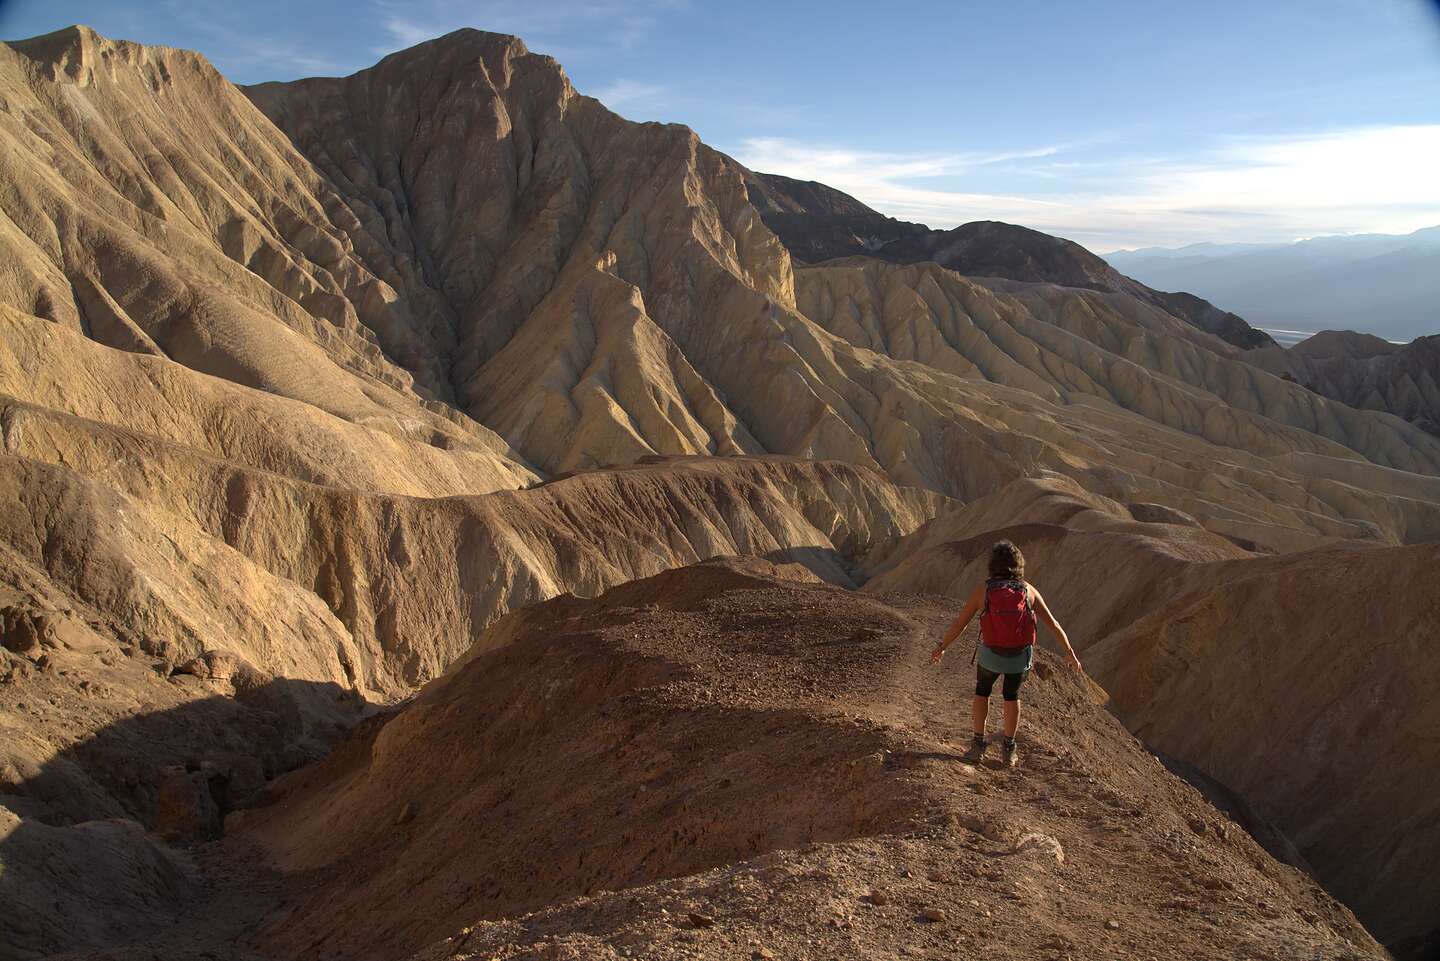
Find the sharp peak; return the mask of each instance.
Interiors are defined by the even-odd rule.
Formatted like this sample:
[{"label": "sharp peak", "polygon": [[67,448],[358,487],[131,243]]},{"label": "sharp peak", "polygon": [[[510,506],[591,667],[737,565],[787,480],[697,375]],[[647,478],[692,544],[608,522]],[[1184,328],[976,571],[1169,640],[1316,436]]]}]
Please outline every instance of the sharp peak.
[{"label": "sharp peak", "polygon": [[8,47],[49,71],[53,80],[86,86],[93,81],[94,68],[112,57],[135,64],[151,60],[186,60],[218,76],[222,76],[200,52],[158,44],[144,44],[137,41],[108,37],[84,24],[73,24],[54,31],[28,38],[2,42]]},{"label": "sharp peak", "polygon": [[420,42],[393,52],[384,57],[381,62],[396,57],[404,57],[429,50],[442,50],[446,51],[471,47],[482,47],[492,48],[497,46],[513,48],[517,55],[526,55],[532,53],[521,37],[513,35],[482,30],[470,27],[462,27],[457,29]]},{"label": "sharp peak", "polygon": [[97,31],[87,25],[76,23],[42,34],[14,41],[5,41],[11,43],[44,40],[53,40],[68,39],[72,37],[96,40],[103,40],[108,39]]},{"label": "sharp peak", "polygon": [[114,41],[88,26],[81,24],[72,24],[53,31],[29,37],[2,41],[7,45],[18,50],[25,50],[41,48],[48,49],[62,48],[75,45],[117,43],[122,43],[126,41]]}]

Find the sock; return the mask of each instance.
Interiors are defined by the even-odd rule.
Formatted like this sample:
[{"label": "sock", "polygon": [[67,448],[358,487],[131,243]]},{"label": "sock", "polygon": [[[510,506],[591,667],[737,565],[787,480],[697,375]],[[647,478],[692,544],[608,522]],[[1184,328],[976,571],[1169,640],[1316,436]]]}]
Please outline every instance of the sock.
[{"label": "sock", "polygon": [[1012,736],[1008,736],[1003,739],[1004,748],[1009,749],[1013,749],[1016,745],[1016,738]]}]

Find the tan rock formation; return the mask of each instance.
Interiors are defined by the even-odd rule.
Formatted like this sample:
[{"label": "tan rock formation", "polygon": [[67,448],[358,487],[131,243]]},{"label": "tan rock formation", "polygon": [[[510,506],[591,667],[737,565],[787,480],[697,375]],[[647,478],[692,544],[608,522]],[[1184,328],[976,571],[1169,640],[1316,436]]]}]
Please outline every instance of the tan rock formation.
[{"label": "tan rock formation", "polygon": [[[745,170],[680,127],[630,124],[574,90],[558,65],[511,38],[467,30],[399,54],[354,77],[235,89],[197,54],[115,41],[78,27],[0,48],[0,594],[6,642],[0,656],[3,806],[60,831],[125,815],[158,827],[205,834],[233,800],[265,798],[267,779],[316,758],[353,723],[474,653],[436,692],[492,669],[514,689],[486,750],[506,768],[528,724],[562,708],[587,724],[605,696],[635,693],[651,721],[674,720],[707,745],[733,722],[760,736],[781,718],[805,733],[763,770],[734,762],[747,787],[725,803],[725,831],[638,862],[600,830],[583,871],[539,828],[484,834],[471,853],[553,858],[535,870],[577,898],[591,884],[665,885],[671,872],[704,871],[753,855],[735,825],[766,775],[797,790],[840,749],[898,739],[873,727],[816,748],[835,726],[793,702],[799,683],[707,712],[697,687],[736,692],[688,640],[670,667],[607,633],[592,665],[580,638],[554,648],[577,677],[543,680],[520,650],[525,614],[494,625],[507,612],[566,593],[588,595],[718,554],[764,555],[845,585],[862,559],[886,586],[948,591],[970,548],[1000,528],[1031,524],[1035,562],[1084,570],[1055,588],[1058,605],[1083,614],[1084,639],[1105,645],[1213,571],[1284,562],[1245,557],[1247,549],[1295,553],[1346,538],[1393,545],[1440,539],[1440,441],[1389,415],[1340,406],[1234,359],[1234,348],[1127,293],[965,279],[940,267],[851,264],[796,268],[747,195]],[[1346,915],[1240,842],[1203,858],[1206,872],[1240,871],[1244,896],[1290,906],[1282,921],[1250,911],[1228,946],[1264,957],[1374,948]],[[811,835],[845,845],[921,822],[933,795],[896,793],[872,770]],[[865,688],[864,669],[901,670],[888,647],[819,670],[821,700],[935,731],[937,712],[904,708],[895,686]],[[1125,762],[1106,789],[1155,800],[1159,823],[1202,815],[1196,802],[1111,728],[1081,767],[1099,780],[1100,760]],[[732,662],[758,676],[766,645],[822,665],[825,658],[793,650],[789,614],[739,605],[728,614]],[[274,835],[274,850],[319,872],[367,838]],[[685,629],[704,630],[708,575],[655,582],[690,599],[647,599]],[[805,589],[883,634],[903,614],[820,588]],[[1277,796],[1262,806],[1293,819],[1318,865],[1349,854],[1305,833],[1313,810]],[[1081,687],[1053,689],[1068,738],[1110,722],[1084,708]],[[373,822],[434,830],[432,808],[461,787],[435,771],[436,797]],[[1156,926],[1136,915],[1134,935],[1193,956],[1199,928]],[[800,814],[780,803],[756,850],[798,844]],[[1067,868],[1116,855],[1052,822]],[[531,888],[483,894],[491,914],[553,904]],[[1130,881],[1059,906],[1088,913],[1141,896]],[[435,932],[419,917],[383,934],[409,951]],[[275,944],[332,923],[310,902]],[[1335,816],[1397,821],[1369,794]],[[62,909],[42,950],[96,943],[87,929],[66,942]],[[374,734],[378,745],[435,709],[429,700]],[[644,743],[672,760],[688,750],[662,726]],[[1141,695],[1126,687],[1125,709],[1167,731]],[[686,799],[648,813],[688,831]],[[1284,784],[1309,784],[1316,759],[1298,754]],[[1416,555],[1379,547],[1364,555],[1381,566]],[[433,849],[420,847],[401,868],[419,878]],[[78,834],[12,850],[76,849]],[[636,788],[653,775],[626,767],[615,790]],[[695,682],[666,702],[671,668]],[[447,902],[434,916],[448,926],[470,909]],[[612,751],[607,720],[583,744]],[[871,868],[892,851],[845,848]],[[1240,752],[1227,760],[1242,779],[1257,763]],[[599,610],[571,598],[543,610]],[[115,846],[142,865],[151,849]],[[1201,897],[1168,873],[1179,899]],[[1031,878],[1022,898],[1055,890]]]},{"label": "tan rock formation", "polygon": [[1406,419],[1432,434],[1440,435],[1440,336],[1419,337],[1407,345],[1393,344],[1374,336],[1345,331],[1324,331],[1289,349],[1274,347],[1249,351],[1244,356],[1247,361],[1311,389],[1357,408],[1389,412]]}]

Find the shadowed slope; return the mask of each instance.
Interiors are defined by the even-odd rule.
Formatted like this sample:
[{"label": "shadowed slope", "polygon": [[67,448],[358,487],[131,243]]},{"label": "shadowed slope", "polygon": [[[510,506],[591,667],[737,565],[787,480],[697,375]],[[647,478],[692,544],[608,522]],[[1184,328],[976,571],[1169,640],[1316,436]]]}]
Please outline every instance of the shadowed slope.
[{"label": "shadowed slope", "polygon": [[[450,936],[423,957],[522,956],[545,941],[562,957],[733,957],[759,944],[783,957],[884,956],[896,950],[945,951],[999,922],[1007,934],[986,953],[1019,959],[1058,945],[1117,959],[1141,950],[1169,960],[1206,951],[1245,957],[1383,956],[1352,920],[1300,874],[1277,863],[1163,768],[1094,703],[1084,682],[1044,665],[1028,703],[1026,766],[1019,772],[961,764],[948,740],[959,735],[953,679],[922,662],[926,641],[946,612],[922,603],[904,607],[787,578],[786,572],[751,563],[698,565],[616,588],[595,601],[560,599],[513,614],[496,627],[498,643],[437,681],[383,727],[373,727],[319,766],[285,781],[278,804],[238,818],[240,834],[263,845],[309,894],[260,935],[263,949],[291,956],[395,957]],[[687,937],[686,910],[703,911],[716,925]],[[915,923],[926,907],[944,908],[942,924]],[[1106,933],[1104,920],[1119,917],[1118,933]],[[1224,926],[1203,918],[1224,910]]]},{"label": "shadowed slope", "polygon": [[882,572],[866,584],[865,592],[926,591],[961,596],[982,579],[990,545],[1003,536],[1015,540],[1027,556],[1027,574],[1042,591],[1126,724],[1156,749],[1186,762],[1240,794],[1289,836],[1321,881],[1342,898],[1388,943],[1426,934],[1440,914],[1427,873],[1440,851],[1440,809],[1425,786],[1440,765],[1440,752],[1429,734],[1440,721],[1433,693],[1440,681],[1440,660],[1431,641],[1440,626],[1439,547],[1380,548],[1350,542],[1272,558],[1256,557],[1195,527],[1194,519],[1149,505],[1107,503],[1064,483],[1027,481],[941,516],[875,559]]},{"label": "shadowed slope", "polygon": [[1292,379],[1310,389],[1360,409],[1388,411],[1406,419],[1434,435],[1440,436],[1440,335],[1418,337],[1408,345],[1396,345],[1371,336],[1347,331],[1328,331],[1316,335],[1289,349],[1271,348],[1246,353],[1246,359],[1259,367]]}]

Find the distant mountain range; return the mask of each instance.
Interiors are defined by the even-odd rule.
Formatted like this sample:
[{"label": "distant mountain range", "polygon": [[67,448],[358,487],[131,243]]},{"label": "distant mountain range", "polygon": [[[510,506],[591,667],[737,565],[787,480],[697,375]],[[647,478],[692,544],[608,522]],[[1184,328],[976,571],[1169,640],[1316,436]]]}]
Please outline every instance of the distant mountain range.
[{"label": "distant mountain range", "polygon": [[1370,234],[1320,237],[1288,244],[1198,244],[1172,249],[1155,247],[1109,253],[1104,258],[1118,270],[1158,290],[1189,290],[1240,314],[1252,324],[1271,333],[1283,344],[1291,344],[1324,329],[1350,329],[1401,342],[1440,332],[1440,229],[1438,225],[1406,235]]}]

